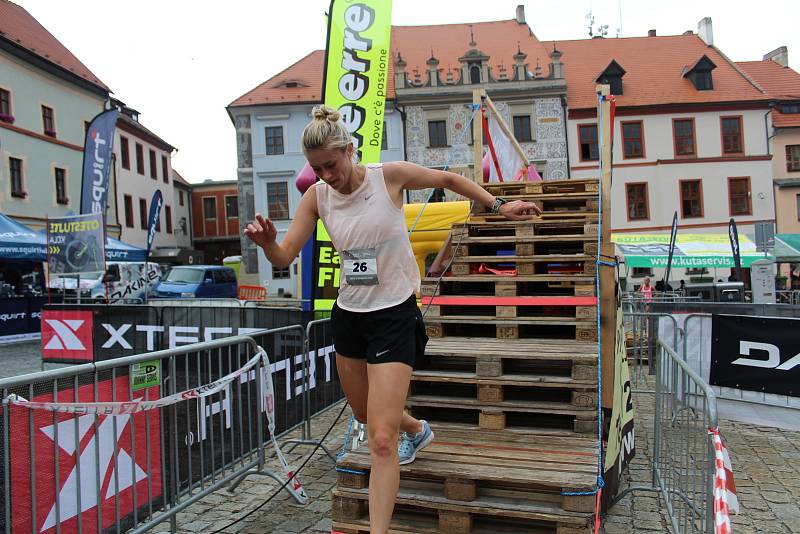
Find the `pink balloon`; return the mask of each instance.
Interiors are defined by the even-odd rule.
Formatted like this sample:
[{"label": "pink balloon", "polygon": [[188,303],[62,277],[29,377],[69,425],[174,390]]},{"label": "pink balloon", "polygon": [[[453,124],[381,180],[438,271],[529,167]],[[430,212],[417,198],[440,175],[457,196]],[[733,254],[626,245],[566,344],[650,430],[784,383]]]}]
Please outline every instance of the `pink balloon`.
[{"label": "pink balloon", "polygon": [[298,174],[296,178],[295,184],[298,190],[303,194],[314,184],[317,178],[313,170],[307,162]]},{"label": "pink balloon", "polygon": [[489,152],[487,152],[483,159],[482,164],[482,170],[484,182],[486,182],[489,180],[490,174],[491,156]]}]

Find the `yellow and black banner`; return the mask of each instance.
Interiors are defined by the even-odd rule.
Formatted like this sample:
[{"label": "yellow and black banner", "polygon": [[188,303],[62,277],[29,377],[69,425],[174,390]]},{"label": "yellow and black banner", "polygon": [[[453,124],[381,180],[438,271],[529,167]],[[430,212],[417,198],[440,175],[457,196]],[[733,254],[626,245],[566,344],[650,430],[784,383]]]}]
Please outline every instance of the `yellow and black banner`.
[{"label": "yellow and black banner", "polygon": [[[392,0],[331,0],[328,18],[328,35],[325,62],[325,77],[323,87],[323,103],[338,110],[345,125],[352,134],[355,152],[362,163],[379,163],[383,131],[385,101],[388,84],[388,64],[390,58],[391,12]],[[314,253],[314,280],[312,289],[315,311],[330,310],[335,301],[339,285],[340,260],[320,219],[317,225]]]}]

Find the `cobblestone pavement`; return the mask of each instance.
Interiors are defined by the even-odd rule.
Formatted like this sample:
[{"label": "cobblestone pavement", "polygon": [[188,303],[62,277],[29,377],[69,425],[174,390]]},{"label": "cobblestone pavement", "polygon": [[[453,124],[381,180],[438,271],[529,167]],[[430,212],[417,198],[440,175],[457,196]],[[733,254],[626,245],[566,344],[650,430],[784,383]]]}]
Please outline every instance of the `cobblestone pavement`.
[{"label": "cobblestone pavement", "polygon": [[[764,533],[769,534],[800,533],[800,432],[729,421],[720,421],[721,430],[728,443],[742,512],[733,518],[734,533],[739,534]],[[330,533],[330,493],[336,479],[332,464],[322,451],[318,451],[299,475],[310,497],[310,503],[304,506],[297,505],[286,493],[282,493],[261,509],[233,527],[224,529],[225,533],[259,534],[276,533]],[[232,494],[224,490],[212,494],[178,515],[178,533],[212,532],[243,516],[260,504],[273,493],[277,485],[271,478],[253,477],[248,479]],[[603,531],[609,534],[669,532],[663,501],[658,493],[637,491],[628,495],[615,505],[604,520]],[[654,404],[652,394],[636,393],[634,397],[636,416],[636,454],[626,474],[624,484],[647,487],[651,482],[652,441]],[[40,341],[0,346],[0,378],[40,370]],[[312,435],[321,438],[339,413],[340,407],[334,407],[312,420]],[[325,443],[334,452],[338,449],[351,412],[347,409]],[[312,450],[309,446],[300,446],[287,455],[291,466],[298,467]],[[157,526],[154,532],[168,532],[168,523]],[[298,431],[286,438],[300,435]]]}]

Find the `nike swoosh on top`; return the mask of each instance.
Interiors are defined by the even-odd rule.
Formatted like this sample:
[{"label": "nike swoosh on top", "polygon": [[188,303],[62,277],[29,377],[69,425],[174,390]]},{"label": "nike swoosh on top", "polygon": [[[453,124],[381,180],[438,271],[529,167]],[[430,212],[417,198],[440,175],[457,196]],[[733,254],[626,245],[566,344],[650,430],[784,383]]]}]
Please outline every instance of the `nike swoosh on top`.
[{"label": "nike swoosh on top", "polygon": [[378,352],[376,353],[376,357],[379,357],[384,354],[390,351],[388,349],[380,352]]},{"label": "nike swoosh on top", "polygon": [[372,197],[373,195],[374,197],[374,193],[372,194],[371,194],[365,197],[365,201]]}]

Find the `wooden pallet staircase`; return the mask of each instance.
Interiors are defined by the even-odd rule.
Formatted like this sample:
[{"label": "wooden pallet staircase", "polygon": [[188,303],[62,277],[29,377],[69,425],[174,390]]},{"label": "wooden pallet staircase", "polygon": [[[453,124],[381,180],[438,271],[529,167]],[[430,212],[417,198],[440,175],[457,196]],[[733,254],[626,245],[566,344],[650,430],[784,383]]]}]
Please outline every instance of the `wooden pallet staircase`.
[{"label": "wooden pallet staircase", "polygon": [[[595,490],[598,460],[598,385],[596,265],[598,180],[559,181],[487,184],[490,193],[539,202],[545,207],[543,217],[523,222],[502,221],[477,209],[468,222],[453,227],[454,259],[450,277],[423,280],[422,290],[431,367],[414,373],[406,407],[412,415],[429,421],[437,437],[432,444],[418,454],[416,461],[401,468],[400,489],[390,532],[466,534],[494,533],[589,534],[593,523],[595,495],[568,495]],[[366,443],[341,458],[338,484],[333,494],[333,528],[345,534],[369,533],[368,501],[369,451]],[[516,269],[517,276],[489,274],[485,266],[505,270]]]}]

